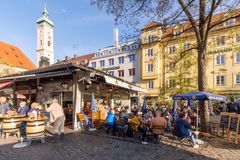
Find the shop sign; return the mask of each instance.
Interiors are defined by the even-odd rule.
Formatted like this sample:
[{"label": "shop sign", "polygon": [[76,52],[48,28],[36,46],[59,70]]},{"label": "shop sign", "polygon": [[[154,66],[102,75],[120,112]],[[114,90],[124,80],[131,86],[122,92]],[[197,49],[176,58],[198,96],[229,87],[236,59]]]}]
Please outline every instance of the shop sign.
[{"label": "shop sign", "polygon": [[107,68],[103,68],[103,71],[113,70],[120,69],[120,66],[115,66],[113,67]]}]

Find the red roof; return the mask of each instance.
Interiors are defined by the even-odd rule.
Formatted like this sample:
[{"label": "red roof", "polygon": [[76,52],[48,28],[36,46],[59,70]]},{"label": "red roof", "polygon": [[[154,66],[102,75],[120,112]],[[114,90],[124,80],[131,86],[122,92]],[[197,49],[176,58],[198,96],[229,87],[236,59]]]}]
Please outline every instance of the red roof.
[{"label": "red roof", "polygon": [[156,26],[160,24],[161,23],[154,21],[152,21],[150,22],[144,26],[144,29],[150,28]]},{"label": "red roof", "polygon": [[[189,36],[194,34],[194,31],[192,27],[190,22],[182,22],[184,23],[180,23],[182,27],[183,31],[183,33],[179,36],[184,37]],[[174,26],[169,26],[163,30],[163,34],[162,34],[161,38],[163,41],[167,41],[172,39],[174,35]],[[225,26],[224,23],[213,28],[214,31],[226,28],[240,25],[240,18],[236,18],[235,23],[229,26]],[[214,24],[214,23],[219,21],[220,20],[225,16],[229,16],[225,14],[227,13],[221,13],[213,15],[211,23]],[[143,29],[146,29],[151,27],[156,26],[161,23],[159,23],[154,21],[145,25]],[[235,9],[237,10],[233,10],[238,14],[240,14],[240,9]]]},{"label": "red roof", "polygon": [[22,69],[32,70],[36,68],[35,66],[21,50],[16,47],[6,43],[0,41],[0,63],[10,65],[15,67],[24,68]]},{"label": "red roof", "polygon": [[57,63],[70,63],[68,62],[73,63],[78,65],[81,64],[87,64],[89,60],[93,58],[95,54],[96,53],[90,53],[85,55],[79,56],[75,55],[73,56],[75,57],[68,60],[64,60]]}]

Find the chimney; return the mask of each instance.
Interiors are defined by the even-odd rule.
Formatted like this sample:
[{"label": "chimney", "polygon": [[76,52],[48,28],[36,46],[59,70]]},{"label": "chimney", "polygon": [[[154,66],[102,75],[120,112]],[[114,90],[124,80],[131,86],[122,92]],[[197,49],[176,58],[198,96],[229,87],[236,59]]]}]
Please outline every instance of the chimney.
[{"label": "chimney", "polygon": [[113,31],[114,33],[114,46],[117,47],[118,45],[118,28],[116,26]]},{"label": "chimney", "polygon": [[76,54],[74,54],[74,59],[77,59],[78,55]]},{"label": "chimney", "polygon": [[69,61],[70,57],[69,56],[65,56],[65,60],[66,62]]}]

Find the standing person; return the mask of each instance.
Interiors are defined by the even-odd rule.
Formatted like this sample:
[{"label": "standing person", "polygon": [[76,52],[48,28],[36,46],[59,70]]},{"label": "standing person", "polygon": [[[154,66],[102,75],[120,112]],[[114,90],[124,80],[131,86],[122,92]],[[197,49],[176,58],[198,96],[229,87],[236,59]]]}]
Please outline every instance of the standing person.
[{"label": "standing person", "polygon": [[238,97],[236,103],[235,101],[235,105],[237,110],[237,114],[240,114],[240,98]]},{"label": "standing person", "polygon": [[7,103],[7,98],[4,96],[0,96],[0,114],[3,114],[4,115],[8,113],[9,110],[10,112],[10,106],[8,102]]},{"label": "standing person", "polygon": [[233,100],[235,100],[233,96],[232,98],[231,96],[230,101],[231,102],[227,103],[227,112],[232,113],[237,112],[237,106],[235,101]]},{"label": "standing person", "polygon": [[117,119],[115,113],[115,111],[111,108],[110,107],[110,112],[108,114],[106,118],[107,124],[107,131],[106,131],[108,135],[109,133],[109,132],[112,128],[112,135],[115,135],[116,128],[115,123]]},{"label": "standing person", "polygon": [[[27,105],[26,101],[20,101],[19,106],[17,113],[19,115],[27,116],[27,115],[29,111],[29,107]],[[21,122],[20,127],[20,133],[21,137],[25,137],[26,136],[26,132],[25,125],[26,127],[26,122]]]},{"label": "standing person", "polygon": [[[64,128],[65,118],[66,120],[64,113],[63,114],[63,109],[61,105],[58,104],[58,100],[53,98],[52,103],[46,110],[48,112],[50,112],[50,123],[54,123],[54,131],[53,129],[54,139],[50,142],[55,143],[56,143],[58,139],[63,140],[64,136]],[[60,137],[57,136],[61,135],[60,136]]]},{"label": "standing person", "polygon": [[221,112],[227,112],[227,106],[224,101],[221,101],[220,104],[221,108]]}]

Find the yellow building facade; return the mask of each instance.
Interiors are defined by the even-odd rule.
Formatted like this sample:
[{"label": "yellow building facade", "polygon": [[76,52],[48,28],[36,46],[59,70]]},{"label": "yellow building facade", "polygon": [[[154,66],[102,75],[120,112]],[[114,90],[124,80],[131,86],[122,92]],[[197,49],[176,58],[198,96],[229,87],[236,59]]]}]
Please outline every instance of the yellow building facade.
[{"label": "yellow building facade", "polygon": [[[196,42],[194,34],[190,28],[190,24],[187,22],[172,27],[168,27],[156,22],[151,22],[142,29],[142,50],[141,81],[140,86],[147,89],[148,92],[145,96],[149,99],[167,99],[173,95],[178,93],[182,93],[190,91],[197,91],[197,51],[190,48],[196,48]],[[234,19],[229,21],[228,21],[210,32],[208,40],[207,53],[207,64],[206,68],[207,76],[207,91],[228,95],[236,95],[240,94],[240,19]]]}]

